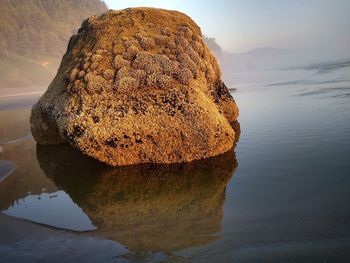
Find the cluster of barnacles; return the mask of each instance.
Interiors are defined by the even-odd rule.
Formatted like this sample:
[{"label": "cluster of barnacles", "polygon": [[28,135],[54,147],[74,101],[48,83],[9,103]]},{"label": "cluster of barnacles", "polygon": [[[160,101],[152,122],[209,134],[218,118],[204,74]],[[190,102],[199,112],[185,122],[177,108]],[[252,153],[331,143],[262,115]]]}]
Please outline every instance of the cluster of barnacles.
[{"label": "cluster of barnacles", "polygon": [[191,29],[185,24],[181,24],[173,34],[169,27],[162,28],[159,35],[152,37],[143,32],[136,33],[132,36],[122,36],[117,38],[113,43],[113,49],[109,51],[100,49],[83,55],[77,62],[73,68],[67,73],[67,90],[74,93],[80,90],[84,90],[90,93],[99,93],[109,88],[120,93],[128,92],[146,87],[153,87],[161,89],[166,89],[177,83],[184,85],[189,85],[192,79],[196,79],[201,72],[209,84],[216,80],[219,70],[214,57],[205,46],[201,37],[193,33]]}]

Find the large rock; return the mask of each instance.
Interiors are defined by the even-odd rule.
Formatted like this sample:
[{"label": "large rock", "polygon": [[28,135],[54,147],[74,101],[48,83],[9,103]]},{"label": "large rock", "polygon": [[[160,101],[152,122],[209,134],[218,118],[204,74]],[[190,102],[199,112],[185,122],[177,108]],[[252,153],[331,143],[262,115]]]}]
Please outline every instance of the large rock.
[{"label": "large rock", "polygon": [[189,17],[179,12],[148,8],[137,8],[118,11],[110,11],[98,17],[93,16],[84,21],[77,34],[71,37],[68,47],[56,76],[46,92],[32,109],[31,124],[33,136],[39,144],[49,144],[68,143],[77,148],[83,153],[114,166],[142,163],[165,163],[186,162],[217,155],[225,152],[232,148],[235,142],[235,133],[232,127],[238,115],[238,109],[221,78],[221,73],[217,61],[204,43],[200,29]]}]

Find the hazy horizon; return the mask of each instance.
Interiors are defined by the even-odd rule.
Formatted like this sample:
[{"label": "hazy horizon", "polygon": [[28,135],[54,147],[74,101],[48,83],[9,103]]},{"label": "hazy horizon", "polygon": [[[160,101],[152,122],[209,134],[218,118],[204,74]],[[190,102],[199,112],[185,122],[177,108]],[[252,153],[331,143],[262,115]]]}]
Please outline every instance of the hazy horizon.
[{"label": "hazy horizon", "polygon": [[326,58],[350,57],[350,18],[350,1],[343,0],[329,1],[321,0],[303,1],[294,1],[290,0],[276,1],[271,0],[263,1],[251,0],[247,1],[235,0],[231,1],[225,0],[216,2],[205,0],[200,2],[179,0],[171,1],[167,0],[163,1],[151,0],[120,1],[106,0],[107,8],[116,9],[122,9],[130,7],[144,6],[178,10],[191,16],[200,26],[204,35],[215,38],[217,42],[223,49],[233,53],[243,53],[258,48],[268,47],[298,51],[320,55]]},{"label": "hazy horizon", "polygon": [[160,0],[105,1],[97,0],[33,1],[22,2],[10,1],[4,2],[2,6],[1,27],[0,34],[3,38],[0,42],[0,88],[11,89],[15,87],[46,87],[55,76],[62,56],[66,50],[69,37],[77,32],[83,20],[94,14],[101,14],[109,9],[124,9],[128,7],[144,6],[175,10],[185,13],[189,16],[201,27],[203,35],[211,39],[206,39],[207,45],[213,52],[221,66],[224,78],[230,77],[232,72],[300,68],[305,68],[311,64],[350,61],[350,33],[348,29],[350,25],[350,1],[341,0],[331,1],[320,0],[298,1],[284,0],[278,1],[268,0],[263,2],[255,0],[224,0],[216,2],[208,1]]}]

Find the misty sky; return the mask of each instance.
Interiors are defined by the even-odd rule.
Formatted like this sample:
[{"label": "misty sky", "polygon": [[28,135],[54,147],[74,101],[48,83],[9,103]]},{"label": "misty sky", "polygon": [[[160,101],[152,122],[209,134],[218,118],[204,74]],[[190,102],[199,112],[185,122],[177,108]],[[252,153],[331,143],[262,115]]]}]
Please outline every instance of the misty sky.
[{"label": "misty sky", "polygon": [[217,42],[225,49],[232,52],[242,52],[261,47],[271,47],[298,50],[315,50],[323,52],[333,52],[342,53],[350,56],[350,0],[344,0],[221,0],[128,0],[105,0],[110,9],[121,9],[134,6],[148,6],[179,10],[191,16],[200,26],[205,35],[216,38]]}]

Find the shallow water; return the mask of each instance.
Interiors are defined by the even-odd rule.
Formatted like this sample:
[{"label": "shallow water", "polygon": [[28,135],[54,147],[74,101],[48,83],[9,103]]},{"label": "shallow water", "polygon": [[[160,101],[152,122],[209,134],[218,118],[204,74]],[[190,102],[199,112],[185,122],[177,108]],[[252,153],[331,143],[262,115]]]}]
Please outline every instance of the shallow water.
[{"label": "shallow water", "polygon": [[233,95],[240,108],[241,136],[235,150],[222,156],[188,165],[163,166],[151,165],[112,169],[81,155],[70,147],[65,146],[45,147],[36,145],[31,136],[28,121],[31,103],[37,98],[25,97],[0,102],[0,158],[7,161],[6,165],[0,164],[3,175],[0,180],[0,262],[33,262],[49,258],[53,262],[67,261],[102,262],[233,262],[345,262],[350,260],[350,121],[350,66],[341,62],[338,67],[333,63],[329,65],[322,64],[303,69],[232,74],[233,88],[239,88]]}]

